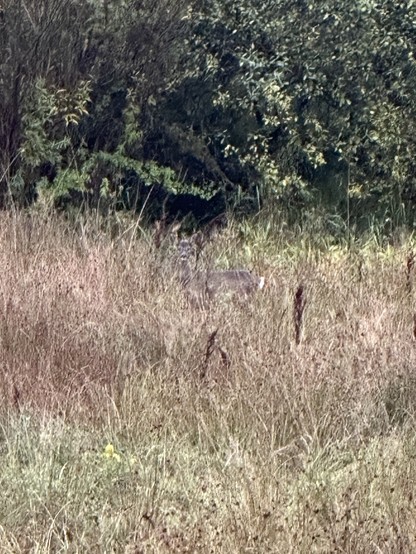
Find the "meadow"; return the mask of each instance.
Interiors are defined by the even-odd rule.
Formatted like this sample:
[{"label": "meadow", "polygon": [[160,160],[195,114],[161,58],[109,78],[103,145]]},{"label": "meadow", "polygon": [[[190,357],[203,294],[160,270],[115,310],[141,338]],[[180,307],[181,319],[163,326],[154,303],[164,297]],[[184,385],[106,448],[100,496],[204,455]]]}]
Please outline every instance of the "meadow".
[{"label": "meadow", "polygon": [[[71,224],[58,216],[3,212],[0,221],[0,490],[0,552],[5,553],[282,553],[406,553],[416,551],[416,347],[413,244],[411,236],[392,245],[369,239],[340,246],[270,227],[260,228],[232,226],[214,237],[206,247],[201,263],[221,267],[247,267],[266,277],[266,287],[247,302],[218,300],[205,311],[190,307],[177,280],[175,243],[168,236],[157,249],[151,234],[132,221],[121,223],[116,232],[92,217]],[[304,295],[297,341],[294,296],[301,285]]]}]

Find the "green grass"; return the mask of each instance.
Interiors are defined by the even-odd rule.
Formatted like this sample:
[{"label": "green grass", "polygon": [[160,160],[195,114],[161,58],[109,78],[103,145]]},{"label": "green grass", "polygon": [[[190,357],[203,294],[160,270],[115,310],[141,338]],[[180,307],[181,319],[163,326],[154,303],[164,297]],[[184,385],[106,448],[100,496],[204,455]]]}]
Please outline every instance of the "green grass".
[{"label": "green grass", "polygon": [[[247,304],[220,301],[205,313],[189,307],[175,279],[174,245],[167,242],[157,251],[149,237],[137,237],[134,224],[112,238],[90,219],[74,228],[60,219],[4,213],[0,222],[0,396],[0,481],[2,493],[0,508],[0,551],[8,553],[90,552],[95,553],[188,552],[209,553],[412,552],[416,547],[415,463],[416,355],[413,331],[414,300],[412,272],[406,279],[406,262],[412,243],[381,249],[370,242],[350,248],[308,244],[307,239],[257,230],[245,242],[235,226],[213,240],[207,249],[206,260],[220,260],[220,265],[248,265],[267,278],[267,288]],[[293,296],[300,282],[305,286],[306,304],[301,345],[294,344]]]}]

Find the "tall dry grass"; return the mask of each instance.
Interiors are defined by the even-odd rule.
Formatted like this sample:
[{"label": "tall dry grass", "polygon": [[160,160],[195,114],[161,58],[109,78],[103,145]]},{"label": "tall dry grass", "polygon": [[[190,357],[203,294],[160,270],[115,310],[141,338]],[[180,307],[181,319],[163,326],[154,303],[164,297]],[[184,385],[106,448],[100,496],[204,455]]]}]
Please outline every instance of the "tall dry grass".
[{"label": "tall dry grass", "polygon": [[[415,464],[416,366],[414,320],[413,269],[407,247],[381,250],[365,245],[356,250],[337,248],[328,251],[288,244],[270,232],[245,248],[232,228],[210,244],[211,258],[253,266],[267,277],[267,288],[248,303],[218,302],[208,312],[189,308],[175,277],[174,246],[166,242],[157,250],[148,236],[137,237],[136,226],[127,227],[115,237],[101,229],[98,221],[86,220],[75,227],[58,218],[3,213],[0,223],[0,442],[2,503],[0,507],[0,542],[2,552],[294,552],[412,552],[416,547]],[[302,307],[296,294],[302,286]]]}]

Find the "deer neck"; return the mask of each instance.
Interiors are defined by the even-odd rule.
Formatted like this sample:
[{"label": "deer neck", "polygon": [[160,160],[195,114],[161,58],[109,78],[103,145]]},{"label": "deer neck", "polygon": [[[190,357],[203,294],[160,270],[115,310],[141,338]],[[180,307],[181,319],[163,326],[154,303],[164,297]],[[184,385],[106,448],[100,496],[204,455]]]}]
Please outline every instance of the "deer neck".
[{"label": "deer neck", "polygon": [[191,280],[192,276],[192,272],[190,264],[188,259],[183,257],[180,261],[180,281],[183,286],[187,286]]}]

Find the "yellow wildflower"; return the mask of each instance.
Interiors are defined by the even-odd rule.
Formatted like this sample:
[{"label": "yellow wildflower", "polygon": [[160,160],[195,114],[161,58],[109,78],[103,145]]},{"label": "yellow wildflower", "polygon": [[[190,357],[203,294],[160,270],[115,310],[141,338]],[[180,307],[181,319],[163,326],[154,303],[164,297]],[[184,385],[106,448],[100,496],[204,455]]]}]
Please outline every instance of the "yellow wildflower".
[{"label": "yellow wildflower", "polygon": [[120,462],[121,458],[120,456],[115,450],[114,446],[110,443],[105,447],[103,454],[104,457],[109,459],[113,459],[117,461],[118,462]]}]

